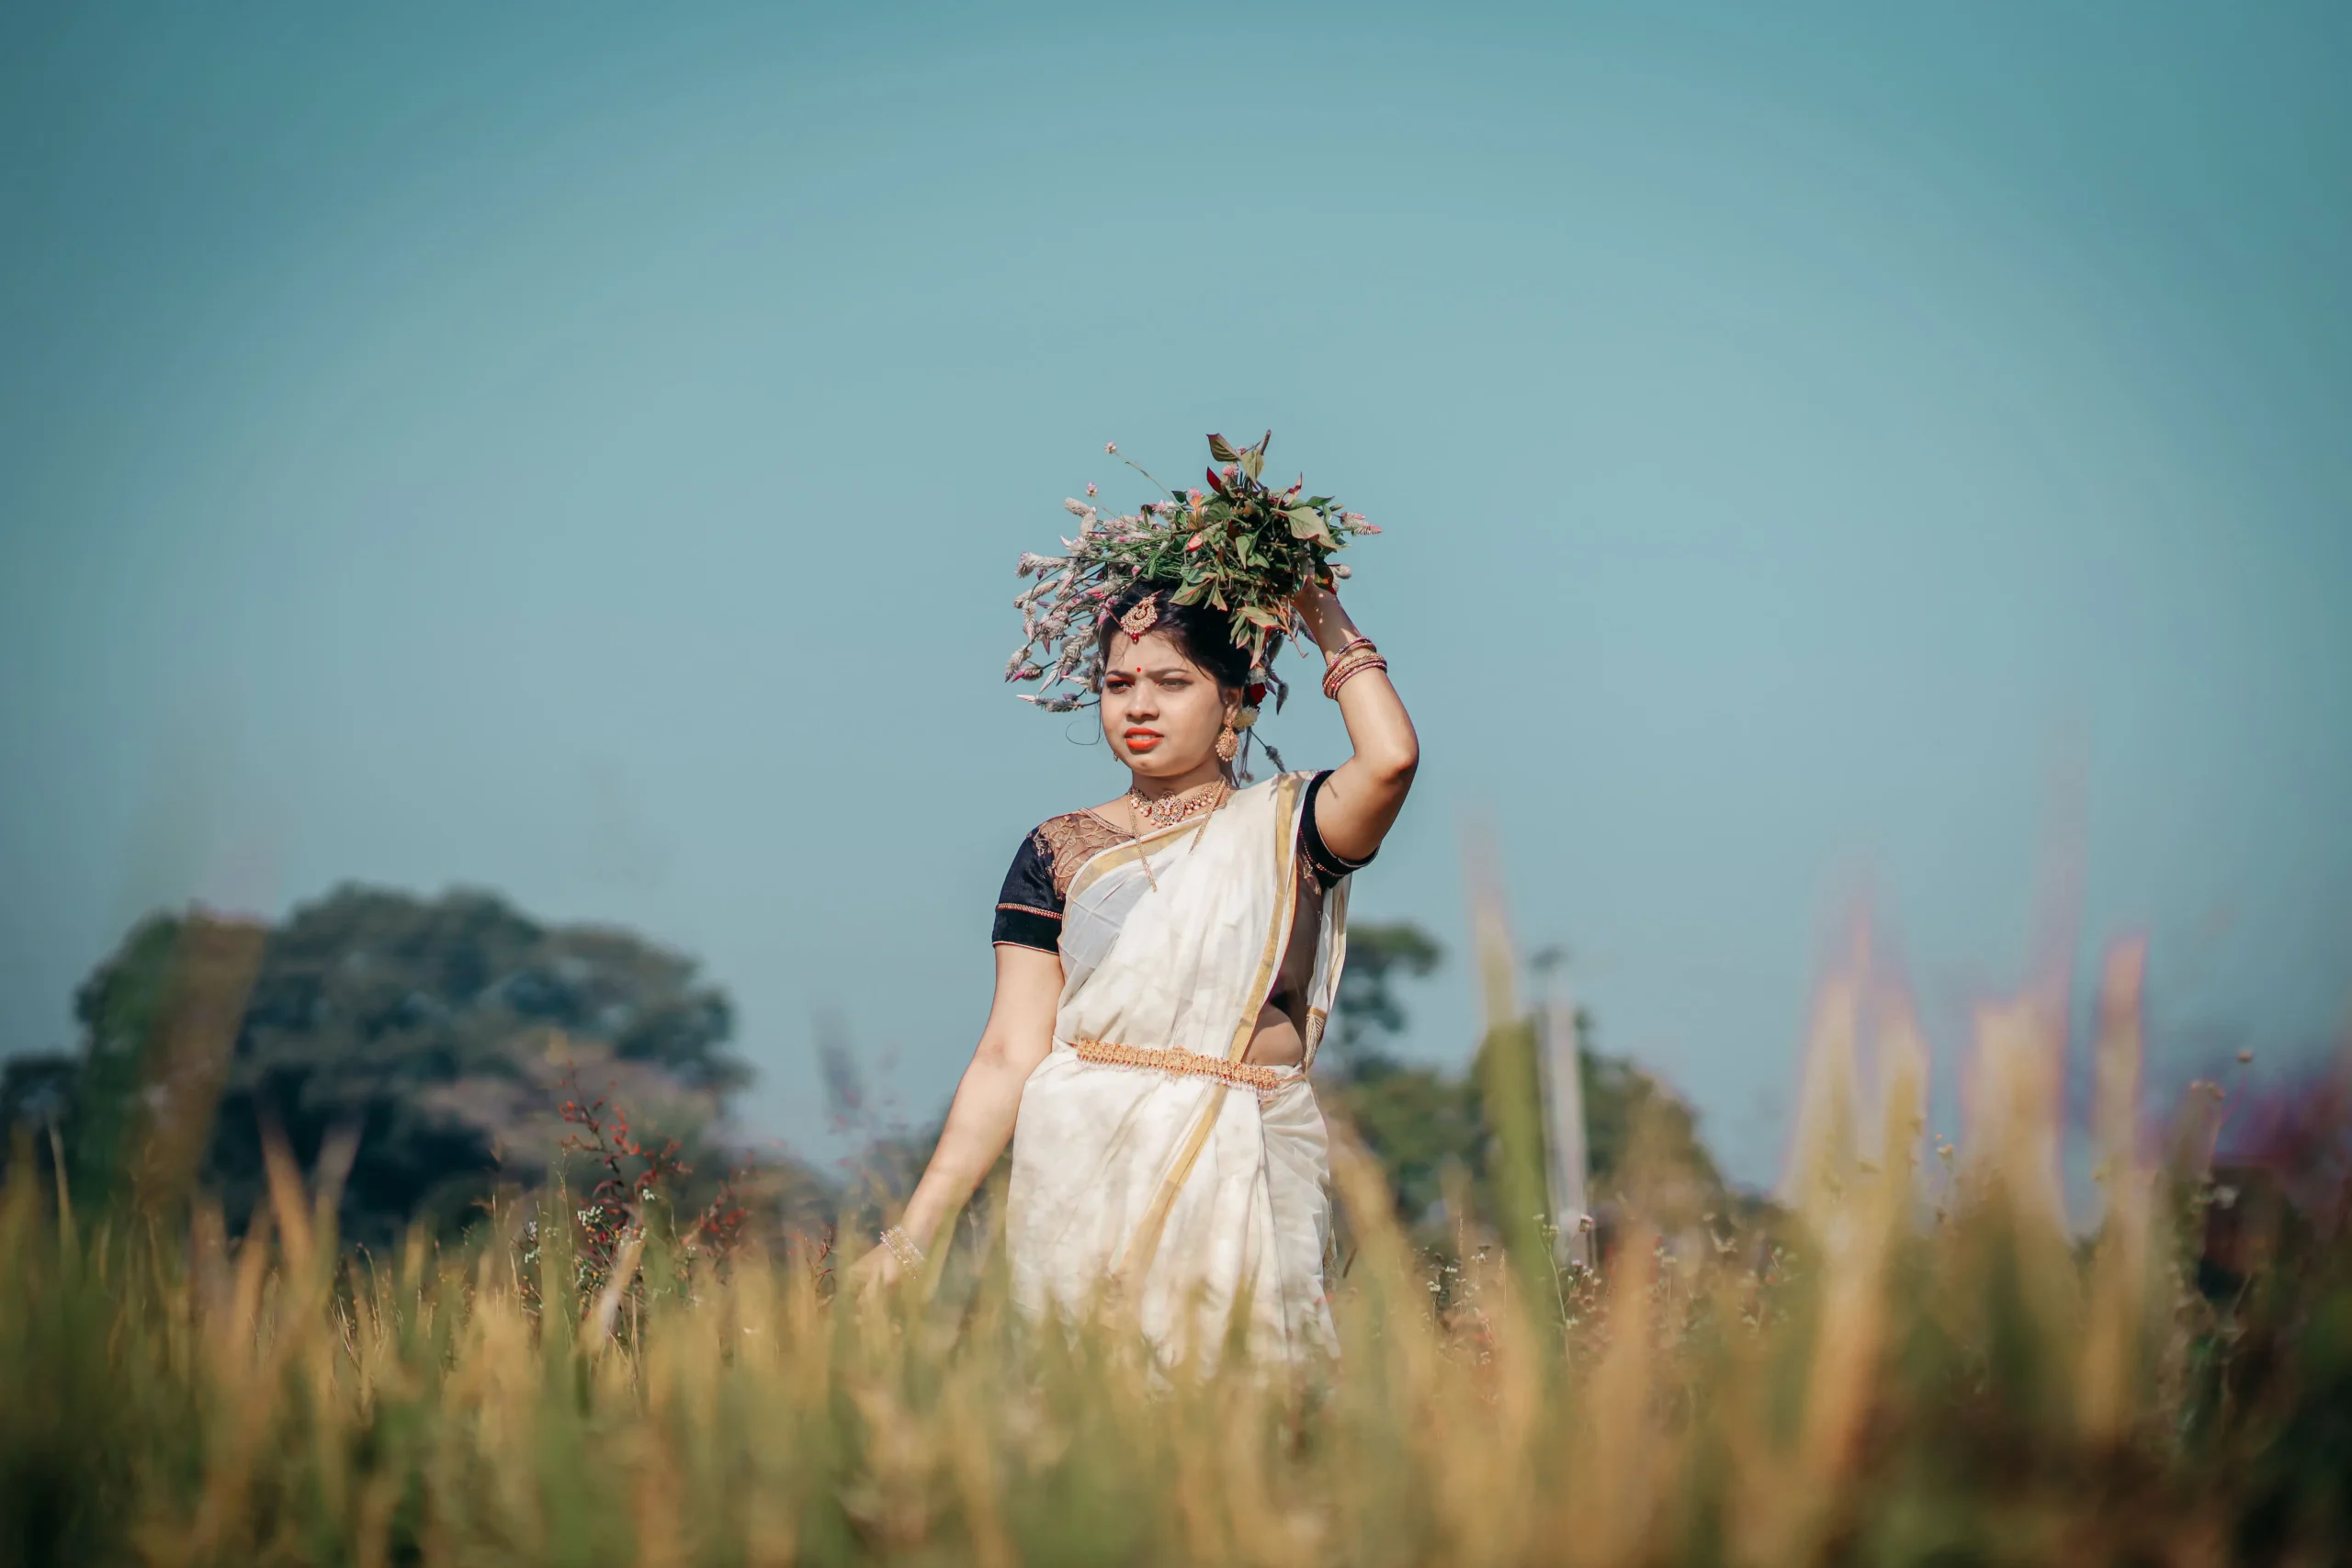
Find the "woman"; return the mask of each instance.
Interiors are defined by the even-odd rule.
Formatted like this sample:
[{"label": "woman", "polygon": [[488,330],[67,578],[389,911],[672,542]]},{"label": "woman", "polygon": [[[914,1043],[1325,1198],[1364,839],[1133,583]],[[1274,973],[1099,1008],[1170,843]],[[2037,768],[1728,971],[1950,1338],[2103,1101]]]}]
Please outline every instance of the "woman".
[{"label": "woman", "polygon": [[1235,788],[1230,765],[1248,712],[1250,655],[1233,645],[1224,615],[1173,604],[1166,586],[1141,586],[1114,603],[1102,628],[1100,705],[1106,741],[1131,775],[1128,791],[1105,804],[1048,819],[1023,841],[995,914],[995,1000],[933,1154],[899,1221],[856,1269],[864,1283],[888,1281],[912,1267],[1012,1139],[1006,1238],[1016,1300],[1033,1311],[1086,1312],[1108,1292],[1166,1354],[1212,1353],[1238,1317],[1256,1354],[1296,1359],[1333,1343],[1322,1274],[1329,1218],[1325,1130],[1306,1078],[1341,967],[1348,874],[1371,860],[1402,806],[1418,761],[1417,737],[1379,656],[1326,587],[1308,587],[1291,602],[1328,660],[1324,689],[1338,701],[1354,754],[1337,770]]}]

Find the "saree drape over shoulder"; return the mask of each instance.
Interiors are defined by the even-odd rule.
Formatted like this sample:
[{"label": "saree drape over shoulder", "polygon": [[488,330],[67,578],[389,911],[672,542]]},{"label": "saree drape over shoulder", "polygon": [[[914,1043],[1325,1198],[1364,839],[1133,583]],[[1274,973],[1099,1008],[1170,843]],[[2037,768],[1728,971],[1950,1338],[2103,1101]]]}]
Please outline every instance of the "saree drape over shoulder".
[{"label": "saree drape over shoulder", "polygon": [[[1329,1224],[1328,1142],[1305,1069],[1267,1067],[1242,1060],[1290,940],[1299,896],[1298,828],[1306,775],[1286,774],[1235,794],[1211,815],[1095,853],[1070,880],[1059,945],[1065,974],[1051,1053],[1026,1081],[1015,1129],[1006,1234],[1016,1299],[1032,1311],[1088,1312],[1109,1292],[1166,1357],[1216,1356],[1230,1325],[1242,1325],[1255,1357],[1299,1361],[1336,1348],[1323,1277]],[[1307,1061],[1323,1030],[1344,953],[1346,881],[1324,896],[1306,1006]]]}]

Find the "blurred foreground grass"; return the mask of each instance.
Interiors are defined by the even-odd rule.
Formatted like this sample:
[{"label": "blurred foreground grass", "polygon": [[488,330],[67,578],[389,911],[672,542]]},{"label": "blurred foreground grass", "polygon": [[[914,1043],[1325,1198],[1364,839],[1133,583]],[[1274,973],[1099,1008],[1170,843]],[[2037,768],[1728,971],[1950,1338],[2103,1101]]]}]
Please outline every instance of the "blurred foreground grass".
[{"label": "blurred foreground grass", "polygon": [[1829,986],[1817,1021],[1785,1213],[1767,1234],[1670,1213],[1677,1172],[1636,1164],[1596,1274],[1474,1242],[1450,1264],[1414,1252],[1376,1168],[1340,1138],[1334,1171],[1349,1238],[1333,1292],[1346,1351],[1340,1366],[1295,1380],[1228,1364],[1155,1372],[1114,1321],[1038,1326],[1008,1310],[1001,1255],[976,1217],[925,1284],[865,1307],[833,1296],[832,1258],[820,1244],[718,1261],[666,1235],[656,1213],[602,1252],[551,1203],[503,1209],[463,1250],[416,1240],[390,1258],[337,1247],[331,1167],[307,1181],[281,1157],[242,1237],[203,1205],[80,1216],[21,1147],[0,1204],[0,1546],[21,1562],[274,1563],[2100,1563],[2338,1562],[2352,1544],[2352,1236],[2346,1234],[2347,1106],[2341,1075],[2286,1106],[2261,1163],[2217,1171],[2218,1090],[2195,1090],[2165,1139],[2145,1133],[2139,1101],[2138,958],[2111,964],[2096,1053],[2100,1219],[2086,1235],[2068,1226],[2059,1180],[2064,1010],[2029,1000],[1986,1013],[1970,1058],[1967,1146],[1924,1148],[1924,1050],[1899,1013],[1875,1021],[1854,987]]}]

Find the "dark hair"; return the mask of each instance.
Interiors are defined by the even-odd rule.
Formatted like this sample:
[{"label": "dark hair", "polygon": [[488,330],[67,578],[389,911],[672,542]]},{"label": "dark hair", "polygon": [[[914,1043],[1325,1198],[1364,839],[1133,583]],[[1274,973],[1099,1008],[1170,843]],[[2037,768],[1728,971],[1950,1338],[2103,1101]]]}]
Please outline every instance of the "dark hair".
[{"label": "dark hair", "polygon": [[1112,603],[1110,617],[1102,624],[1098,648],[1099,666],[1107,669],[1112,643],[1121,630],[1120,618],[1148,598],[1158,601],[1158,616],[1151,629],[1170,636],[1182,652],[1221,687],[1246,692],[1250,679],[1250,655],[1232,641],[1227,613],[1201,605],[1179,605],[1172,603],[1172,592],[1165,583],[1133,587]]}]

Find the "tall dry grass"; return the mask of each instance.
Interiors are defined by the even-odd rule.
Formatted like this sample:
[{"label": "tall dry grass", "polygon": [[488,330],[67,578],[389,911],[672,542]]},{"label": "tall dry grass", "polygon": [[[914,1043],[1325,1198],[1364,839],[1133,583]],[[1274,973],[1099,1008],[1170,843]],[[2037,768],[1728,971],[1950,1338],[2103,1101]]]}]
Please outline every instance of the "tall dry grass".
[{"label": "tall dry grass", "polygon": [[1034,1325],[1009,1309],[1001,1252],[975,1227],[925,1282],[867,1306],[832,1297],[823,1256],[804,1248],[714,1265],[633,1237],[613,1280],[583,1289],[565,1200],[499,1214],[476,1247],[352,1257],[333,1235],[334,1164],[306,1178],[279,1160],[266,1209],[233,1241],[215,1213],[177,1227],[91,1221],[19,1161],[0,1201],[0,1540],[15,1561],[84,1563],[1295,1563],[2321,1562],[2344,1561],[2352,1461],[2352,1244],[2342,1229],[2344,1102],[2318,1106],[2318,1162],[2226,1269],[2204,1256],[2208,1212],[2222,1191],[2241,1219],[2259,1205],[2210,1170],[2211,1098],[2159,1161],[2138,1107],[2140,955],[2127,949],[2109,964],[2096,1054],[2103,1219],[2087,1236],[2069,1230],[2055,1165],[2061,1130],[2060,1016],[2032,999],[1984,1013],[1970,1062],[1970,1134],[1959,1149],[1923,1147],[1927,1050],[1907,1017],[1842,980],[1822,996],[1781,1230],[1653,1229],[1638,1195],[1673,1172],[1635,1172],[1598,1279],[1510,1268],[1475,1248],[1442,1280],[1395,1226],[1381,1173],[1340,1139],[1334,1173],[1353,1249],[1334,1292],[1344,1360],[1301,1379],[1227,1364],[1159,1372],[1110,1324]]}]

